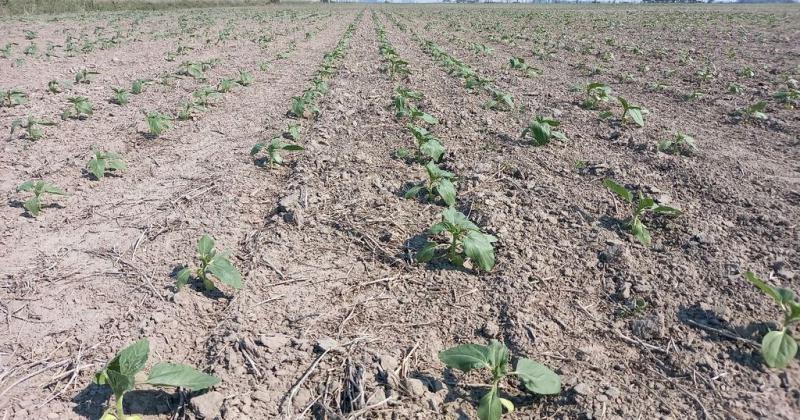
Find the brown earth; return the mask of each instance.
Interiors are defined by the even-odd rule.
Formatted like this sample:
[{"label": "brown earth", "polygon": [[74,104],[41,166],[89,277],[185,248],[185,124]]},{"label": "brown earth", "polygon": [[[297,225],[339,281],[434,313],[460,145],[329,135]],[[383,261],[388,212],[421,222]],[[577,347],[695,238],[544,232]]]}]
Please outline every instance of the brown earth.
[{"label": "brown earth", "polygon": [[[537,359],[562,375],[563,393],[553,397],[529,397],[511,383],[506,391],[519,409],[507,418],[795,418],[800,410],[798,361],[781,371],[766,368],[755,345],[778,318],[778,309],[742,277],[750,269],[778,284],[799,290],[800,165],[798,161],[800,117],[771,95],[800,74],[800,10],[795,6],[543,7],[456,6],[372,7],[279,6],[266,8],[157,13],[121,13],[3,21],[2,38],[17,43],[10,59],[0,59],[0,89],[19,87],[31,95],[28,104],[0,109],[0,127],[31,115],[60,122],[34,143],[18,133],[2,143],[0,187],[7,205],[0,210],[0,316],[0,412],[4,418],[98,418],[110,401],[108,389],[91,384],[92,375],[125,345],[145,336],[151,340],[152,359],[188,363],[223,380],[206,395],[141,390],[126,397],[126,411],[154,418],[181,418],[219,409],[222,418],[472,418],[485,376],[445,370],[436,353],[456,344],[500,339],[517,355]],[[496,268],[483,275],[442,262],[419,266],[412,259],[443,207],[429,201],[404,199],[403,191],[426,176],[421,166],[393,157],[399,147],[413,148],[413,139],[390,106],[397,85],[424,93],[420,107],[440,120],[432,129],[448,150],[443,166],[458,175],[458,208],[498,240]],[[286,153],[287,165],[271,170],[255,166],[248,153],[254,142],[271,139],[286,127],[291,97],[300,95],[327,54],[362,10],[348,49],[319,104],[319,118],[301,121],[303,153]],[[247,288],[208,295],[191,286],[175,293],[174,268],[191,261],[197,239],[206,232],[233,253]],[[255,82],[226,94],[214,106],[155,138],[146,137],[145,110],[172,113],[199,87],[236,75],[239,69],[253,71]],[[601,183],[608,176],[683,210],[676,219],[646,218],[654,239],[650,247],[636,242],[620,224],[629,214]],[[69,57],[23,58],[23,27],[38,31],[37,44],[63,44],[64,32],[90,35],[98,25],[110,36],[117,17],[128,35],[119,46]],[[488,94],[470,91],[422,48],[420,40],[430,40],[515,97],[514,111],[484,110]],[[597,111],[582,109],[583,84],[599,80],[649,111],[645,128],[597,118]],[[133,79],[163,80],[184,62],[219,58],[206,83],[183,77],[152,84],[125,107],[109,104],[110,87],[128,87]],[[31,179],[44,179],[70,192],[36,218],[25,215],[17,185]],[[535,148],[519,134],[535,115],[556,116],[569,140]],[[94,147],[122,153],[130,169],[96,182],[83,169]],[[391,80],[379,52],[373,13],[412,72],[406,80]],[[687,158],[659,153],[655,143],[680,131],[696,137],[699,151]],[[69,96],[91,97],[96,112],[85,121],[57,119]],[[100,72],[91,83],[51,95],[46,82],[71,78],[83,67]],[[740,121],[733,112],[761,100],[768,101],[767,121]],[[520,57],[543,73],[529,78],[507,64],[511,56]],[[180,44],[195,48],[170,63],[163,58]],[[696,72],[714,67],[713,79],[698,83]],[[177,24],[183,16],[196,31],[192,37]],[[493,48],[491,56],[473,51],[475,42]],[[732,81],[744,87],[741,96],[727,93]],[[274,38],[262,48],[253,40],[266,33]],[[689,102],[683,96],[697,89],[705,95]],[[754,69],[755,77],[738,75],[745,66]],[[226,25],[232,36],[216,43]]]}]

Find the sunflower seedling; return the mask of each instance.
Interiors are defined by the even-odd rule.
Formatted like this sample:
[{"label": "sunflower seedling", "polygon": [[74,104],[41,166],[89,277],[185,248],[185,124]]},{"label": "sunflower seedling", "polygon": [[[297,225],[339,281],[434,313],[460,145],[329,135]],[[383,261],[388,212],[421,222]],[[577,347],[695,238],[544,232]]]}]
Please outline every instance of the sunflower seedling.
[{"label": "sunflower seedling", "polygon": [[288,123],[287,129],[285,133],[285,136],[292,140],[296,141],[300,140],[301,136],[301,128],[299,124],[294,123],[290,123],[289,125]]},{"label": "sunflower seedling", "polygon": [[436,163],[440,162],[445,151],[444,147],[436,137],[426,129],[412,124],[407,124],[407,128],[416,139],[418,150],[418,160],[422,161],[426,159],[430,160]]},{"label": "sunflower seedling", "polygon": [[29,116],[27,120],[15,120],[11,126],[11,135],[13,135],[18,128],[22,128],[26,130],[27,138],[34,141],[41,139],[44,135],[44,130],[39,126],[50,126],[57,125],[53,122],[44,120],[40,120]]},{"label": "sunflower seedling", "polygon": [[681,133],[677,133],[673,138],[660,141],[657,146],[658,151],[669,154],[691,156],[697,149],[695,139],[687,134]]},{"label": "sunflower seedling", "polygon": [[617,96],[617,99],[623,108],[623,112],[621,120],[624,123],[628,117],[639,126],[643,127],[645,122],[643,114],[647,111],[640,107],[640,106],[629,103],[625,98]]},{"label": "sunflower seedling", "polygon": [[232,79],[222,79],[218,84],[216,90],[220,93],[227,93],[231,91],[236,84],[236,82]]},{"label": "sunflower seedling", "polygon": [[63,195],[67,195],[65,192],[56,186],[42,181],[28,181],[18,186],[17,191],[32,192],[35,196],[24,202],[23,207],[34,217],[38,216],[42,209],[42,204],[41,199],[43,194]]},{"label": "sunflower seedling", "polygon": [[199,267],[193,268],[188,266],[179,271],[176,277],[177,281],[176,286],[179,291],[187,283],[193,275],[202,281],[203,286],[206,291],[213,291],[217,288],[213,280],[213,278],[232,288],[237,290],[243,288],[242,278],[240,273],[231,262],[229,252],[218,252],[215,248],[215,242],[211,236],[204,234],[199,240],[197,246],[197,257],[201,263]]},{"label": "sunflower seedling", "polygon": [[764,120],[769,119],[765,112],[767,104],[765,101],[761,101],[749,106],[743,110],[739,111],[738,114],[743,117],[747,119],[753,119]]},{"label": "sunflower seedling", "polygon": [[83,84],[87,84],[91,83],[93,76],[100,73],[94,71],[90,71],[86,69],[83,69],[77,72],[75,78],[75,83]]},{"label": "sunflower seedling", "polygon": [[88,98],[80,96],[76,97],[71,97],[67,100],[73,105],[72,108],[66,108],[63,112],[61,117],[64,119],[72,118],[83,119],[89,118],[93,113],[93,105]]},{"label": "sunflower seedling", "polygon": [[762,280],[752,272],[748,271],[745,278],[777,303],[783,313],[783,320],[780,324],[780,329],[768,332],[762,340],[761,347],[762,356],[769,367],[783,369],[794,359],[798,348],[797,342],[790,334],[789,327],[794,324],[800,322],[800,305],[793,291],[789,289],[772,286]]},{"label": "sunflower seedling", "polygon": [[[416,257],[417,261],[424,263],[429,262],[438,257],[441,251],[445,251],[445,255],[451,263],[463,267],[468,258],[475,267],[487,272],[491,270],[495,264],[495,257],[493,243],[497,241],[496,237],[481,232],[480,228],[472,222],[462,213],[451,207],[441,212],[442,221],[432,226],[428,232],[428,241],[418,253]],[[449,235],[449,243],[442,244],[430,240],[430,236],[434,236],[444,234]]]},{"label": "sunflower seedling", "polygon": [[103,178],[107,171],[120,171],[126,169],[127,167],[119,154],[112,152],[94,151],[94,155],[87,165],[88,170],[97,180],[101,180]]},{"label": "sunflower seedling", "polygon": [[562,141],[566,140],[566,136],[561,131],[555,131],[555,128],[560,127],[560,121],[552,119],[546,119],[538,115],[535,120],[527,127],[522,131],[522,138],[528,138],[529,136],[535,146],[542,146],[548,144],[554,138]]},{"label": "sunflower seedling", "polygon": [[649,230],[642,221],[642,216],[647,212],[651,212],[657,215],[673,216],[677,216],[681,214],[680,210],[672,207],[658,205],[653,198],[643,196],[640,190],[638,194],[638,199],[634,200],[633,192],[621,185],[610,179],[605,179],[603,183],[607,188],[628,203],[635,204],[631,217],[625,223],[631,234],[640,242],[645,245],[650,245],[651,241],[651,236]]},{"label": "sunflower seedling", "polygon": [[503,407],[508,413],[513,412],[514,406],[510,400],[500,397],[500,383],[510,375],[516,376],[529,393],[541,395],[553,395],[561,393],[561,381],[560,376],[544,365],[528,358],[518,358],[513,371],[509,372],[509,350],[505,345],[496,340],[491,340],[488,346],[475,344],[463,344],[438,353],[438,357],[447,367],[467,373],[476,369],[488,369],[491,373],[491,384],[487,384],[489,391],[481,397],[478,406],[478,419],[483,420],[499,420],[503,413]]},{"label": "sunflower seedling", "polygon": [[27,102],[28,98],[27,94],[21,90],[17,89],[11,89],[6,91],[4,90],[0,90],[0,104],[4,107],[11,107],[24,104]]},{"label": "sunflower seedling", "polygon": [[403,87],[398,87],[395,91],[393,99],[393,104],[395,108],[395,117],[400,118],[411,115],[411,110],[415,108],[410,102],[411,100],[420,101],[423,97],[422,93],[415,91],[413,91]]},{"label": "sunflower seedling", "polygon": [[432,200],[437,194],[447,206],[451,207],[455,205],[456,195],[456,189],[454,184],[455,174],[440,168],[433,162],[428,162],[425,166],[428,177],[427,181],[419,185],[414,186],[407,191],[404,196],[406,198],[413,198],[419,195],[420,192],[425,191],[429,200]]},{"label": "sunflower seedling", "polygon": [[253,146],[249,154],[254,157],[264,150],[266,150],[266,156],[257,160],[257,163],[268,163],[269,168],[273,168],[277,165],[281,165],[284,160],[280,153],[282,151],[301,151],[305,149],[301,146],[283,142],[281,138],[273,138],[270,143],[258,143]]},{"label": "sunflower seedling", "polygon": [[115,87],[111,89],[114,93],[110,101],[115,104],[123,106],[129,103],[130,98],[129,93],[126,89],[122,88],[117,88]]},{"label": "sunflower seedling", "polygon": [[142,93],[144,91],[147,81],[138,79],[140,80],[134,80],[131,85],[131,88],[130,93],[137,95]]},{"label": "sunflower seedling", "polygon": [[587,98],[582,105],[585,109],[598,109],[601,103],[606,103],[614,98],[611,94],[612,92],[611,87],[599,82],[594,82],[587,85],[585,90]]},{"label": "sunflower seedling", "polygon": [[96,373],[93,382],[98,385],[109,385],[115,397],[115,406],[106,410],[100,420],[143,420],[141,415],[128,415],[124,413],[123,402],[124,396],[135,389],[137,385],[142,384],[158,387],[168,387],[183,388],[189,391],[196,391],[210,388],[220,382],[218,378],[201,372],[188,365],[165,362],[160,362],[154,365],[146,379],[142,382],[137,382],[136,376],[144,367],[149,357],[149,342],[146,338],[137,341],[121,350],[104,368]]},{"label": "sunflower seedling", "polygon": [[249,86],[253,83],[254,79],[253,74],[247,71],[241,71],[240,69],[239,73],[239,77],[236,81],[239,85],[244,86]]},{"label": "sunflower seedling", "polygon": [[154,136],[159,136],[165,131],[171,128],[172,124],[172,118],[168,116],[161,114],[157,112],[148,112],[146,115],[146,119],[148,126],[149,133]]}]

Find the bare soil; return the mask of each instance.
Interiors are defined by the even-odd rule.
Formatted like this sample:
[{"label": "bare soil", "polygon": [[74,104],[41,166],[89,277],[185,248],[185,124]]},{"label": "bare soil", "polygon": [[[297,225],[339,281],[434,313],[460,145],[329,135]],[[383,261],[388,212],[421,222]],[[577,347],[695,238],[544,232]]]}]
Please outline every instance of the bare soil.
[{"label": "bare soil", "polygon": [[[438,352],[457,344],[501,339],[515,355],[536,359],[562,375],[560,396],[530,397],[511,382],[504,391],[518,408],[506,418],[796,418],[800,410],[800,362],[779,371],[765,367],[757,345],[779,317],[778,308],[743,278],[749,269],[774,283],[800,291],[800,162],[800,113],[772,96],[800,74],[800,10],[796,6],[522,7],[480,6],[292,6],[2,19],[0,45],[15,42],[10,58],[0,60],[0,89],[17,87],[30,94],[27,104],[0,108],[0,128],[29,115],[59,122],[35,142],[18,132],[0,143],[0,189],[6,204],[0,210],[0,418],[99,418],[112,399],[107,388],[91,384],[92,376],[122,347],[144,336],[151,340],[151,359],[187,363],[219,377],[223,382],[206,394],[144,389],[126,397],[126,411],[150,418],[201,418],[207,405],[222,418],[473,418],[486,376],[450,371],[437,359]],[[420,107],[440,120],[432,129],[448,150],[442,166],[458,175],[458,209],[498,239],[496,268],[482,274],[441,261],[421,266],[413,258],[444,207],[432,202],[402,198],[406,189],[426,176],[420,165],[394,157],[398,147],[412,148],[415,142],[390,105],[398,85],[424,93]],[[214,237],[244,275],[245,290],[205,293],[195,285],[175,291],[175,270],[193,259],[197,239],[206,232]],[[626,208],[601,183],[610,177],[684,211],[677,219],[648,218],[654,243],[644,247],[625,231]],[[253,72],[254,83],[225,94],[213,106],[156,137],[148,136],[144,112],[174,113],[198,88],[237,76],[239,69]],[[292,97],[302,93],[327,54],[354,20],[358,26],[313,120],[287,117]],[[512,111],[484,109],[488,94],[469,90],[421,47],[424,40],[432,41],[515,98]],[[610,119],[582,107],[584,84],[599,80],[649,111],[642,128]],[[280,134],[289,122],[301,122],[303,153],[285,153],[285,165],[270,170],[253,164],[249,148]],[[26,215],[19,183],[41,178],[68,191],[68,197],[46,197],[48,205],[37,219]],[[535,148],[519,134],[537,114],[557,118],[569,140]],[[97,182],[84,169],[94,148],[122,153],[129,169]],[[373,13],[412,74],[392,79],[379,52]],[[65,34],[85,39],[110,38],[117,30],[125,34],[122,42],[68,57],[63,49]],[[689,157],[659,153],[655,144],[679,131],[695,137],[699,150]],[[111,87],[129,87],[133,79],[154,79],[127,107],[110,104]],[[87,120],[59,120],[70,96],[90,97],[95,114]],[[174,76],[182,61],[220,60],[202,80]],[[49,80],[70,80],[84,67],[98,72],[90,84],[75,84],[57,95],[47,91]],[[52,42],[56,56],[26,57],[23,29],[35,29],[40,53]],[[761,100],[767,101],[768,120],[744,122],[735,112]],[[520,57],[542,72],[529,78],[508,65],[510,57]],[[711,68],[713,78],[699,82],[697,72]],[[166,62],[179,45],[194,48]],[[492,54],[476,52],[475,43],[492,48]],[[742,86],[741,94],[728,93],[731,82]],[[704,94],[693,101],[684,97],[695,90]],[[262,46],[255,41],[264,34],[273,38]]]}]

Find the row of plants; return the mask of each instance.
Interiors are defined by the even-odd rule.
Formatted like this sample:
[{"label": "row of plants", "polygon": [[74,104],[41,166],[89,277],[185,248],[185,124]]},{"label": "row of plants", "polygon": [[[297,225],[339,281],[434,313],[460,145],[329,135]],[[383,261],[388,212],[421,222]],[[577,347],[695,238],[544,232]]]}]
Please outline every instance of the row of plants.
[{"label": "row of plants", "polygon": [[258,142],[251,148],[250,155],[254,158],[257,165],[272,168],[283,163],[282,151],[301,151],[305,149],[301,146],[296,144],[287,143],[286,140],[299,141],[302,135],[302,126],[299,121],[306,120],[313,120],[320,114],[320,110],[316,103],[329,90],[328,81],[337,72],[337,64],[344,56],[349,47],[350,41],[363,16],[362,10],[349,25],[333,50],[325,54],[319,68],[310,81],[310,85],[301,95],[292,97],[290,108],[286,115],[291,118],[284,132],[275,136],[268,142]]},{"label": "row of plants", "polygon": [[[424,167],[427,179],[408,189],[404,196],[409,199],[418,199],[421,195],[431,203],[439,202],[446,207],[441,214],[441,220],[430,227],[426,234],[427,242],[415,257],[418,262],[427,263],[437,258],[444,258],[458,266],[470,266],[477,271],[490,271],[495,263],[493,244],[498,240],[485,232],[465,215],[457,210],[457,176],[440,166],[446,164],[446,150],[442,143],[431,131],[438,123],[438,119],[419,107],[424,94],[396,85],[392,102],[397,120],[404,124],[415,140],[417,150],[398,149],[397,156]],[[510,376],[515,376],[529,393],[541,395],[552,395],[561,393],[560,376],[544,365],[528,358],[517,358],[513,371],[509,369],[510,354],[508,348],[498,341],[492,340],[488,345],[474,344],[464,344],[439,352],[438,357],[447,367],[468,373],[474,370],[489,370],[491,380],[486,386],[487,390],[478,401],[478,417],[482,420],[496,420],[501,418],[503,411],[513,412],[515,408],[512,401],[502,396],[502,384]],[[379,50],[387,65],[387,74],[392,80],[397,73],[391,70],[393,61],[400,60],[386,35],[382,25],[373,12],[373,20],[379,43]]]}]

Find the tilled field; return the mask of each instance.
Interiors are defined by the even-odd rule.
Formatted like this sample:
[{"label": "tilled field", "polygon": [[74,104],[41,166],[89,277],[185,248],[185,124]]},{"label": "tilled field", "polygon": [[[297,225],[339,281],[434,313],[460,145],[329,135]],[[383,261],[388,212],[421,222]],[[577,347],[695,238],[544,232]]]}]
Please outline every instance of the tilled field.
[{"label": "tilled field", "polygon": [[[437,354],[455,345],[500,340],[513,356],[535,359],[561,376],[560,393],[533,397],[515,380],[505,382],[499,392],[517,407],[507,418],[796,418],[800,408],[800,366],[795,357],[784,370],[767,367],[759,351],[761,338],[783,320],[778,306],[745,279],[748,270],[774,285],[799,291],[800,134],[800,9],[793,6],[534,7],[354,6],[286,6],[6,19],[0,22],[0,89],[0,127],[16,128],[2,144],[0,187],[7,205],[0,209],[0,418],[99,418],[115,401],[108,386],[92,384],[93,375],[127,345],[146,337],[151,345],[146,371],[160,360],[187,364],[222,380],[206,393],[141,386],[124,396],[124,413],[156,418],[474,418],[491,377],[487,371],[460,372],[445,367]],[[454,208],[494,238],[494,265],[470,255],[462,267],[444,258],[417,262],[427,240],[447,240],[427,231],[442,219],[447,193],[406,198],[408,189],[428,179],[423,155],[432,138],[445,147],[437,167],[455,175]],[[210,276],[219,288],[208,292],[197,278],[177,290],[182,266],[198,266],[197,242],[207,233],[241,273],[244,288],[236,290]],[[681,212],[677,215],[644,214],[651,242],[631,234],[628,222],[634,208],[608,189],[605,179]],[[119,153],[127,167],[97,179],[87,164],[96,151]],[[34,195],[16,188],[36,179],[57,187],[68,195],[45,194],[37,217],[24,203]],[[282,165],[250,154],[254,144],[280,139],[304,150],[281,150]],[[643,126],[621,106],[618,96],[643,109]],[[83,113],[68,99],[86,97],[93,111]],[[398,115],[398,101],[426,116]],[[135,80],[143,81],[141,94],[129,93]],[[563,132],[563,141],[543,133]]]}]

